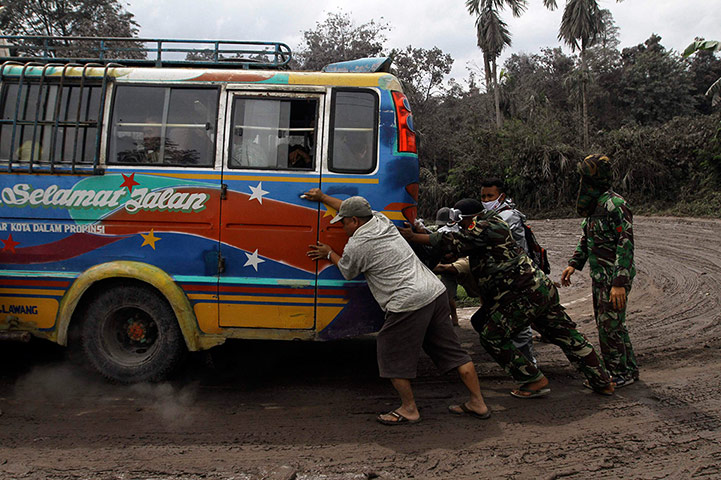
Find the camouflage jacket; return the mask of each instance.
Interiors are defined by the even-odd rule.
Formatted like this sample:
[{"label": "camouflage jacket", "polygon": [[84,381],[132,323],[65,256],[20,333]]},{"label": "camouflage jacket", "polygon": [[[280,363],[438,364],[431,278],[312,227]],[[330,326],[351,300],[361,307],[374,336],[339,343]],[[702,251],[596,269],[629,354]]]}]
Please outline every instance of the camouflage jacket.
[{"label": "camouflage jacket", "polygon": [[478,284],[482,301],[488,305],[503,303],[528,294],[530,290],[536,290],[541,283],[547,283],[546,276],[534,267],[530,259],[515,241],[508,226],[496,212],[487,212],[477,216],[468,229],[463,229],[458,233],[435,233],[430,236],[431,245],[455,256],[460,257],[468,256],[471,271]]},{"label": "camouflage jacket", "polygon": [[599,197],[594,214],[586,218],[582,223],[583,234],[572,257],[569,261],[569,265],[581,271],[587,260],[590,266],[590,276],[594,282],[626,287],[630,287],[635,274],[632,214],[624,199],[612,190],[608,190]]}]

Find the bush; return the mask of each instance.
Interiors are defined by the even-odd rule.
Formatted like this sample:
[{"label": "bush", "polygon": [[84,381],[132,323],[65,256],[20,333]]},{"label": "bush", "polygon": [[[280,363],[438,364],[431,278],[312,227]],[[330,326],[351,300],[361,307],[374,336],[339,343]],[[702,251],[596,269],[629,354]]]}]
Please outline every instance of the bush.
[{"label": "bush", "polygon": [[660,126],[628,125],[616,130],[598,133],[593,146],[586,153],[568,141],[562,124],[549,120],[538,123],[509,120],[501,131],[478,128],[472,131],[458,133],[468,136],[468,151],[475,154],[460,156],[450,171],[446,182],[441,182],[430,169],[421,176],[420,212],[430,218],[439,207],[451,205],[462,197],[480,198],[480,183],[484,177],[495,176],[505,179],[509,193],[522,211],[531,217],[559,217],[574,216],[579,177],[575,170],[575,164],[588,153],[606,153],[614,162],[614,189],[628,200],[635,213],[659,213],[721,217],[721,209],[718,204],[721,187],[721,114],[675,118]]}]

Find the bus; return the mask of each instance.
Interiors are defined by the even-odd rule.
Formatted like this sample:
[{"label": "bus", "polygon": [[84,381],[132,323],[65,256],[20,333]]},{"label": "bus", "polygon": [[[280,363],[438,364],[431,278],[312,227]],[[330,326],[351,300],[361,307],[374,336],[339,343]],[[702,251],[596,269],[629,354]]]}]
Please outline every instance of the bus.
[{"label": "bus", "polygon": [[[211,41],[198,51],[196,40],[5,37],[8,47],[0,72],[0,340],[30,335],[63,345],[81,347],[91,365],[107,378],[122,383],[165,380],[188,352],[209,349],[230,339],[331,340],[378,331],[384,317],[362,277],[347,281],[329,261],[311,261],[305,253],[318,240],[341,252],[347,239],[341,227],[328,223],[336,213],[332,208],[300,197],[314,186],[335,197],[365,196],[374,208],[398,223],[416,219],[419,168],[411,109],[397,78],[389,72],[390,59],[365,59],[329,65],[320,72],[289,71],[290,48],[280,43]],[[97,54],[91,58],[71,56],[79,42],[89,43]],[[117,52],[142,51],[119,59]],[[176,57],[185,50],[199,54]]]}]

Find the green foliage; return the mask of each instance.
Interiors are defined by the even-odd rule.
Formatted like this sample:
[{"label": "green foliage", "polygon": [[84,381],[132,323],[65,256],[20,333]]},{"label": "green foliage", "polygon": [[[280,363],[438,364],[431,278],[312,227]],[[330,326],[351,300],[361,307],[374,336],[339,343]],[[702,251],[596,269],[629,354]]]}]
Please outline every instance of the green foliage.
[{"label": "green foliage", "polygon": [[4,0],[2,3],[5,8],[0,16],[0,29],[7,34],[18,35],[77,36],[98,36],[131,37],[137,36],[139,26],[133,19],[133,14],[127,12],[118,0],[55,0],[51,2],[40,0]]},{"label": "green foliage", "polygon": [[415,48],[408,46],[404,49],[392,49],[390,55],[393,60],[393,69],[403,86],[404,92],[413,106],[414,116],[418,117],[425,109],[426,104],[435,96],[443,92],[443,79],[450,73],[453,63],[452,57],[437,47],[430,49]]},{"label": "green foliage", "polygon": [[[0,31],[12,35],[69,36],[98,37],[137,37],[139,25],[134,21],[133,14],[128,12],[118,0],[3,0],[4,8],[0,14]],[[77,57],[97,56],[86,43],[83,49],[69,43],[65,45],[58,41],[49,43],[56,47],[56,56]],[[118,43],[113,45],[121,48],[140,46],[134,41],[126,44]],[[130,54],[139,57],[145,57],[141,51]],[[118,56],[127,58],[127,52],[119,52]],[[113,57],[112,53],[107,56]]]},{"label": "green foliage", "polygon": [[609,155],[614,163],[614,188],[628,199],[638,212],[691,213],[697,215],[721,216],[721,209],[715,208],[721,198],[721,115],[678,117],[660,126],[629,125],[600,135],[592,149],[587,152],[564,140],[564,125],[549,118],[532,124],[518,120],[508,121],[502,131],[478,130],[474,134],[477,156],[464,158],[452,171],[447,183],[450,189],[438,184],[433,191],[444,193],[432,199],[444,198],[437,204],[423,197],[427,191],[425,187],[432,179],[422,177],[422,212],[432,212],[437,207],[450,204],[462,197],[478,197],[480,179],[490,176],[499,176],[506,181],[509,192],[523,212],[536,216],[565,215],[572,212],[579,181],[574,165],[588,153],[601,152]]},{"label": "green foliage", "polygon": [[380,56],[383,51],[386,39],[385,32],[390,31],[390,26],[386,23],[373,20],[360,25],[356,25],[349,14],[340,11],[336,13],[329,13],[325,20],[316,23],[315,29],[303,31],[304,44],[295,57],[298,63],[298,67],[303,70],[319,71],[327,64],[360,58]]},{"label": "green foliage", "polygon": [[477,297],[470,297],[462,286],[458,285],[456,302],[457,308],[475,307],[480,305],[480,299]]},{"label": "green foliage", "polygon": [[690,79],[681,61],[665,49],[660,43],[661,37],[653,35],[643,44],[623,50],[620,87],[617,93],[620,102],[626,111],[629,120],[642,124],[662,123],[676,116],[690,114],[693,108]]},{"label": "green foliage", "polygon": [[[721,42],[717,41],[707,41],[700,39],[698,39],[687,47],[683,54],[684,58],[690,56],[691,54],[705,51],[708,52],[715,52],[721,50]],[[715,79],[706,92],[706,95],[712,97],[712,104],[715,106],[721,103],[721,76]],[[702,57],[700,53],[697,57]]]},{"label": "green foliage", "polygon": [[713,51],[717,51],[721,50],[721,42],[709,40],[698,39],[693,42],[686,48],[682,54],[684,58],[689,56],[699,51],[706,50]]},{"label": "green foliage", "polygon": [[597,39],[604,28],[603,18],[597,0],[567,0],[565,8],[562,17],[558,38],[571,47],[572,51],[579,50],[583,50],[594,45]]}]

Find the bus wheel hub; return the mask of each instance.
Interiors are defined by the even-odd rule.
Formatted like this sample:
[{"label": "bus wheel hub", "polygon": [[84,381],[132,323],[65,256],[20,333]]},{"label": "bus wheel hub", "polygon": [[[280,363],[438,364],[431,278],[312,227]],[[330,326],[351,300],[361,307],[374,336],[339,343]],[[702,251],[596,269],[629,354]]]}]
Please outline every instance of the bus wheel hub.
[{"label": "bus wheel hub", "polygon": [[128,322],[127,331],[128,337],[132,340],[138,342],[146,342],[146,326],[141,322],[136,320],[132,320]]}]

